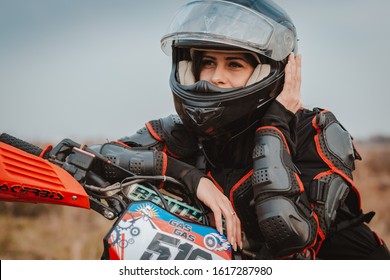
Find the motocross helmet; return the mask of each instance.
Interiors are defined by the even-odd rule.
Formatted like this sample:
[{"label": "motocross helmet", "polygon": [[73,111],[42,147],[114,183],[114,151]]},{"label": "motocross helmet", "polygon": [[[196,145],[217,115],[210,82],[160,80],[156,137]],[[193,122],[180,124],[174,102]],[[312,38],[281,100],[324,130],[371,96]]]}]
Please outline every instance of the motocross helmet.
[{"label": "motocross helmet", "polygon": [[[261,119],[272,100],[281,92],[284,81],[284,70],[289,54],[297,51],[297,38],[295,28],[289,16],[278,6],[270,0],[202,0],[188,3],[177,13],[169,27],[167,34],[161,38],[161,47],[165,53],[172,56],[172,68],[170,78],[170,85],[174,99],[175,108],[187,129],[204,139],[217,138],[231,138],[252,127]],[[196,79],[193,64],[196,59],[194,54],[200,50],[251,52],[256,55],[259,62],[245,87],[224,89],[217,87],[206,81]]]}]

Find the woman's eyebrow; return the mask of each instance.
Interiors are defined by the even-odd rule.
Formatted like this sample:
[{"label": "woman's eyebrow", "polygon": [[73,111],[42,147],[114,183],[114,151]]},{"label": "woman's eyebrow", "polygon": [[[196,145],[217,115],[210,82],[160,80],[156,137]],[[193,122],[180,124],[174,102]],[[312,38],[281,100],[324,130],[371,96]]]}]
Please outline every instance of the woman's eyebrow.
[{"label": "woman's eyebrow", "polygon": [[208,59],[212,59],[216,60],[216,57],[209,55],[204,55],[202,58],[202,59],[207,58]]},{"label": "woman's eyebrow", "polygon": [[[249,63],[249,62],[246,58],[245,56],[227,56],[223,58],[226,60],[241,60],[246,62]],[[210,59],[215,60],[218,59],[214,56],[210,55],[205,55],[201,58],[204,59]]]},{"label": "woman's eyebrow", "polygon": [[237,56],[229,56],[224,58],[227,60],[242,60],[247,62],[248,61],[245,57]]}]

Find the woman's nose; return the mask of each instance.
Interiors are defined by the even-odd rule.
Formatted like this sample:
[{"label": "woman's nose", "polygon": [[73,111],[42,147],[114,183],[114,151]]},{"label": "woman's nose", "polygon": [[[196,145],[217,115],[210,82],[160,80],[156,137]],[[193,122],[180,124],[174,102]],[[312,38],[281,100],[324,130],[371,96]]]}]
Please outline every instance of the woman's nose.
[{"label": "woman's nose", "polygon": [[226,77],[226,73],[223,67],[219,66],[217,66],[214,71],[211,79],[211,83],[215,85],[216,86],[220,87],[224,87],[225,86],[227,82]]}]

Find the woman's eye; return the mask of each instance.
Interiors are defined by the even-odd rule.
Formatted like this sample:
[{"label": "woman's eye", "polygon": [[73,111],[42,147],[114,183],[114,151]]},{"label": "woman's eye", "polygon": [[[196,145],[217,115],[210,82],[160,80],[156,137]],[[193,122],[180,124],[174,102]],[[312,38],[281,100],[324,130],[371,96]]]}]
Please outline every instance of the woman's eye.
[{"label": "woman's eye", "polygon": [[232,68],[240,68],[244,66],[242,64],[238,62],[233,61],[229,63],[229,66]]},{"label": "woman's eye", "polygon": [[211,67],[215,65],[215,62],[213,60],[205,59],[203,61],[202,59],[201,65],[202,63],[202,67]]}]

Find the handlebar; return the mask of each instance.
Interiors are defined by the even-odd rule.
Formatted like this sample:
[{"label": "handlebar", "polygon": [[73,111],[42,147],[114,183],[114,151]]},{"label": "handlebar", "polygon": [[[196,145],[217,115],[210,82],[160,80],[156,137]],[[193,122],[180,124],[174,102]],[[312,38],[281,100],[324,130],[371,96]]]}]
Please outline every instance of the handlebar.
[{"label": "handlebar", "polygon": [[43,151],[44,150],[39,147],[34,145],[17,138],[6,133],[2,133],[0,136],[0,142],[2,142],[9,145],[24,151],[30,154],[37,156],[41,156]]},{"label": "handlebar", "polygon": [[[184,202],[179,202],[174,199],[170,199],[170,205],[166,202],[167,196],[163,196],[155,185],[156,181],[166,181],[174,185],[179,186],[181,190],[186,190],[186,187],[179,181],[173,178],[164,176],[137,176],[126,169],[112,162],[99,153],[86,146],[83,147],[79,144],[69,139],[64,139],[51,150],[51,145],[44,149],[3,132],[0,136],[0,141],[13,147],[58,165],[69,173],[87,190],[90,201],[90,207],[107,218],[112,219],[118,216],[125,208],[124,199],[127,204],[132,198],[128,188],[135,183],[140,183],[148,189],[152,190],[154,196],[159,197],[160,202],[162,207],[171,212],[177,214],[185,208],[191,209],[197,213],[196,220],[201,221],[207,225],[209,225],[208,219],[205,214],[202,204],[196,199],[192,200],[192,196],[187,193],[183,194],[190,197],[195,207],[189,206]],[[96,161],[100,162],[122,171],[127,177],[116,183],[110,183],[90,169]],[[108,205],[99,201],[102,199],[106,200]],[[143,199],[150,200],[149,196]],[[110,188],[115,187],[115,190]]]}]

